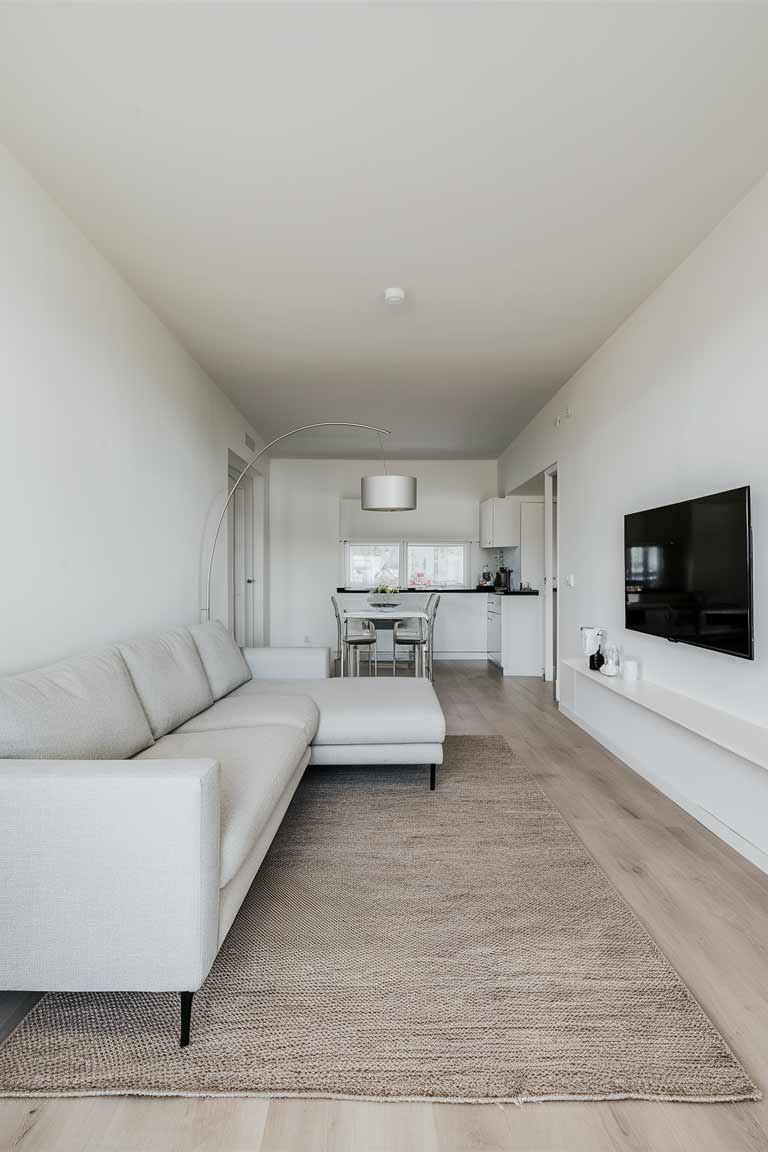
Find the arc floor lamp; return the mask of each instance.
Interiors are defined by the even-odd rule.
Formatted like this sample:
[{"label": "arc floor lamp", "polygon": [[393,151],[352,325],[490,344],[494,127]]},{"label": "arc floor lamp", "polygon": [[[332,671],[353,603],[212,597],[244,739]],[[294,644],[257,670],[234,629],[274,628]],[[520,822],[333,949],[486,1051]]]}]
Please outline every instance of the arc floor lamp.
[{"label": "arc floor lamp", "polygon": [[[365,476],[361,478],[361,505],[364,510],[379,511],[413,510],[416,506],[417,486],[415,477],[387,474],[385,462],[383,475]],[[376,432],[379,436],[390,435],[390,431],[373,426],[345,421],[333,421],[308,424],[291,430],[278,436],[268,443],[254,455],[242,471],[230,490],[218,520],[211,545],[205,581],[204,602],[201,611],[201,619],[204,623],[210,620],[211,610],[211,587],[213,566],[216,546],[228,508],[241,482],[257,461],[270,449],[278,443],[298,433],[318,428],[333,427],[348,427]]]}]

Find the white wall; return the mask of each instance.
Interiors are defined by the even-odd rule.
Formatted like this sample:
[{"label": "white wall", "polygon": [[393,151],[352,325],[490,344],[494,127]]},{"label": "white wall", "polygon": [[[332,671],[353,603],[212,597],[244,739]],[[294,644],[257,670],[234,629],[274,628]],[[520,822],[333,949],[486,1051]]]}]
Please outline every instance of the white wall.
[{"label": "white wall", "polygon": [[[559,469],[561,655],[578,654],[580,624],[602,625],[632,655],[640,658],[645,677],[764,725],[768,720],[768,338],[768,178],[762,182],[582,368],[509,447],[499,461],[499,488],[506,493],[557,460]],[[752,485],[755,580],[756,661],[750,662],[626,632],[623,627],[623,517],[626,512],[745,484]],[[631,703],[601,701],[597,685],[576,700],[564,675],[563,698],[623,758],[764,866],[768,847],[768,773],[678,730],[650,714],[636,716]],[[754,808],[764,813],[759,829],[751,817]],[[575,589],[566,587],[564,576],[574,573]],[[682,749],[699,770],[682,760]]]},{"label": "white wall", "polygon": [[[335,644],[336,632],[330,597],[342,579],[340,560],[340,503],[343,498],[360,498],[360,476],[382,471],[381,460],[285,460],[272,460],[270,477],[271,635],[273,644]],[[496,494],[497,470],[495,461],[420,461],[393,461],[389,470],[418,476],[418,508],[410,513],[363,513],[371,525],[380,525],[379,538],[414,538],[477,541],[479,537],[479,503],[484,497]],[[479,576],[479,548],[472,549],[471,583]]]},{"label": "white wall", "polygon": [[[158,627],[199,619],[201,552],[206,523],[225,495],[228,449],[247,457],[244,435],[249,425],[161,323],[7,152],[0,148],[0,385],[2,404],[0,427],[0,499],[2,534],[0,573],[0,673],[28,668],[94,645]],[[226,613],[225,580],[218,572],[216,612]]]}]

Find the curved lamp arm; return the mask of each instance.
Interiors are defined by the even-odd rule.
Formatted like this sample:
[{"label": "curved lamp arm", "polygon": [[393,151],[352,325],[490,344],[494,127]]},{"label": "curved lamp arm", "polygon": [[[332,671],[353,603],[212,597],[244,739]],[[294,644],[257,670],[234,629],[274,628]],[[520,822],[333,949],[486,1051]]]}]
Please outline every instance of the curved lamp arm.
[{"label": "curved lamp arm", "polygon": [[390,435],[389,430],[382,429],[368,425],[342,421],[313,423],[293,429],[273,439],[255,454],[242,471],[229,492],[217,523],[211,547],[206,578],[204,604],[201,610],[201,619],[203,623],[210,620],[212,570],[216,546],[224,519],[229,505],[238,487],[245,476],[262,455],[279,442],[295,434],[312,429],[326,427],[347,427],[372,431],[382,434]]}]

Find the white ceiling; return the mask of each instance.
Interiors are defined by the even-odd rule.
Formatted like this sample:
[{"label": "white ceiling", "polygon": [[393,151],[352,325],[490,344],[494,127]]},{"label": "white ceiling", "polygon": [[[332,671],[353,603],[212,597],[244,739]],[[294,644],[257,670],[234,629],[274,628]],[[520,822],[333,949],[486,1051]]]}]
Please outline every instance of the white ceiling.
[{"label": "white ceiling", "polygon": [[[390,426],[393,456],[484,457],[497,455],[551,395],[768,169],[768,7],[743,5],[352,3],[0,5],[0,137],[174,330],[206,369],[266,436],[315,419],[350,419]],[[368,439],[325,433],[285,446],[289,454],[371,454]],[[399,314],[386,310],[379,293],[393,283],[407,289],[409,301]]]}]

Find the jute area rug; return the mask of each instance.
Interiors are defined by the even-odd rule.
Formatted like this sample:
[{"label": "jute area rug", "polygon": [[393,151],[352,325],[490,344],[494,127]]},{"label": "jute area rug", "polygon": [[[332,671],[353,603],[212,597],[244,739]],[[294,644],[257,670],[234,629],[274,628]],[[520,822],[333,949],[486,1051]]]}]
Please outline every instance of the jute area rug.
[{"label": "jute area rug", "polygon": [[449,738],[435,793],[428,791],[427,768],[321,769],[308,772],[204,987],[195,997],[191,1047],[178,1048],[178,997],[164,994],[48,994],[0,1051],[0,1091],[8,1095],[174,1094],[249,1094],[483,1101],[638,1098],[681,1101],[732,1101],[759,1098],[759,1091],[663,955],[524,767],[497,736]]}]

